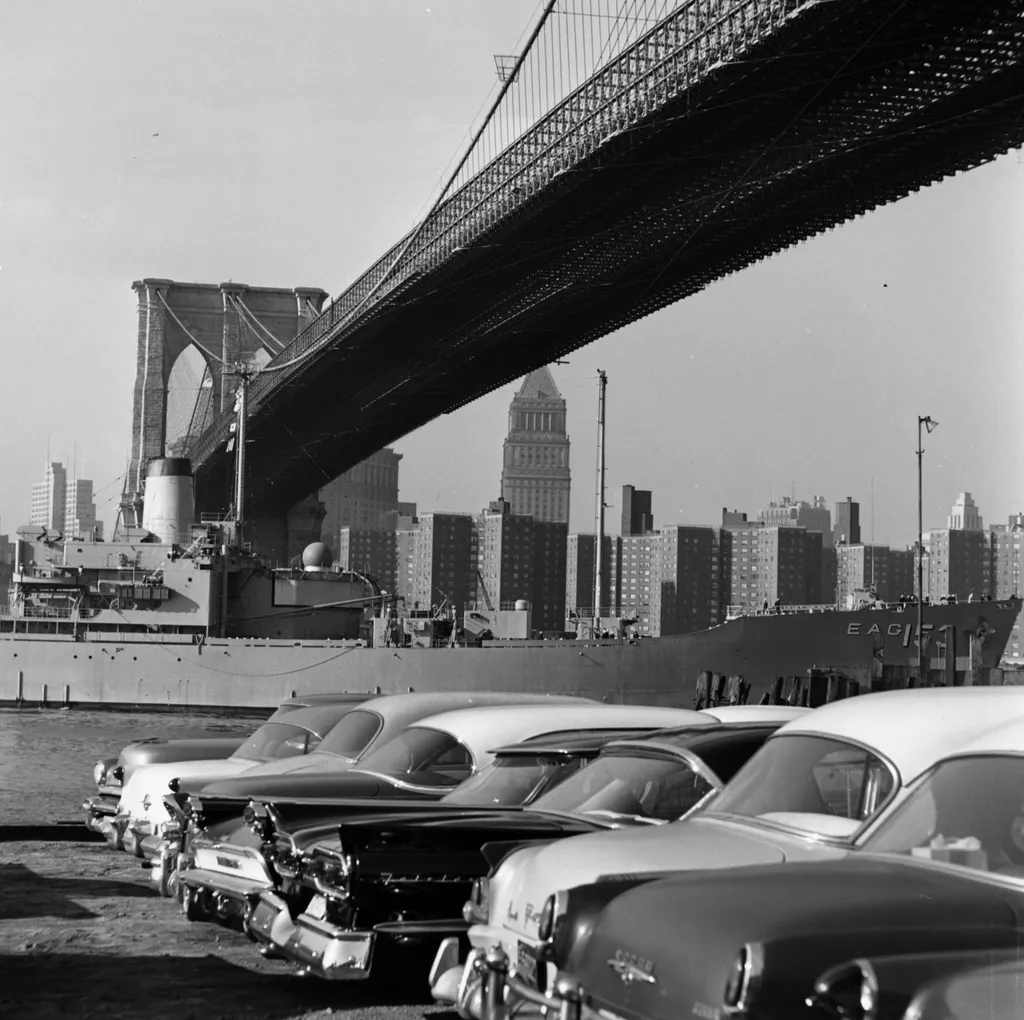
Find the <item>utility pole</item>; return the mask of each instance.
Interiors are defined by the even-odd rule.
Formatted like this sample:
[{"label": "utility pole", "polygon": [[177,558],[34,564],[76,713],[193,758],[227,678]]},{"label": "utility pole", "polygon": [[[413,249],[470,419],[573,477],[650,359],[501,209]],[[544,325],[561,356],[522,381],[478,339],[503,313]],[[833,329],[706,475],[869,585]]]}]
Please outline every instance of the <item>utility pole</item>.
[{"label": "utility pole", "polygon": [[601,601],[604,569],[603,558],[603,543],[605,520],[605,431],[607,374],[599,368],[598,372],[599,388],[598,418],[597,493],[597,520],[595,586],[594,613],[594,635],[597,636],[601,623]]},{"label": "utility pole", "polygon": [[924,591],[923,586],[923,447],[922,426],[930,434],[939,423],[926,416],[918,416],[918,447],[917,451],[918,465],[918,586],[917,616],[918,656],[918,686],[924,686],[926,679],[923,620]]}]

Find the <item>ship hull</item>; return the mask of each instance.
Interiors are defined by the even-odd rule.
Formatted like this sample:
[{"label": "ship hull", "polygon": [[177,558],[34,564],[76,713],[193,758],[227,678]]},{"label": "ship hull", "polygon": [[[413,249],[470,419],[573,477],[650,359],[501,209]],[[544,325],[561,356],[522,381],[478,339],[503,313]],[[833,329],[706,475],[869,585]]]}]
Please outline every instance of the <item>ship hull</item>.
[{"label": "ship hull", "polygon": [[[268,709],[293,694],[332,690],[387,693],[467,689],[572,693],[612,702],[691,706],[702,670],[742,677],[751,685],[750,701],[758,701],[775,676],[804,676],[809,668],[831,669],[860,682],[866,691],[874,680],[903,678],[917,659],[915,608],[904,611],[870,610],[742,617],[706,631],[678,636],[627,641],[533,641],[493,642],[478,648],[367,648],[343,642],[212,639],[196,644],[144,633],[110,637],[89,632],[78,636],[0,633],[0,703],[158,708]],[[982,668],[997,666],[1021,606],[1020,600],[926,607],[931,670],[961,677],[970,669],[971,633],[986,632],[980,650]],[[939,644],[954,635],[949,654]]]}]

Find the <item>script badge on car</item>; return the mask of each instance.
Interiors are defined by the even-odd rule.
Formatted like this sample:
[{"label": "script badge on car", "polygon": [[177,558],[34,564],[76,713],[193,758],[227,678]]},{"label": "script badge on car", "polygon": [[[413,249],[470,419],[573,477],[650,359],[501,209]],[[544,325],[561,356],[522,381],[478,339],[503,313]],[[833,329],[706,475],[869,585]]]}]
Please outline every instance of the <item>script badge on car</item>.
[{"label": "script badge on car", "polygon": [[653,961],[645,960],[622,950],[616,950],[614,957],[607,961],[607,965],[617,973],[624,984],[629,985],[635,982],[642,982],[655,985],[657,981],[653,974],[654,966]]}]

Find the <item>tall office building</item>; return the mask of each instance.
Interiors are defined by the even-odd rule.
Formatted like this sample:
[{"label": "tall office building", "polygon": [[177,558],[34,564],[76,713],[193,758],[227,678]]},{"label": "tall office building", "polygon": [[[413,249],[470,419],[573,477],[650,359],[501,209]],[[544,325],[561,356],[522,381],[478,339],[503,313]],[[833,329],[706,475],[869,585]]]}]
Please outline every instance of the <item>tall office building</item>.
[{"label": "tall office building", "polygon": [[621,565],[619,573],[619,614],[623,619],[635,621],[632,625],[643,636],[658,636],[660,620],[655,610],[655,593],[660,583],[660,534],[655,531],[640,535],[621,535]]},{"label": "tall office building", "polygon": [[[407,564],[405,576],[398,578],[398,592],[405,597],[406,609],[424,611],[447,602],[460,615],[472,604],[475,590],[474,523],[471,514],[438,512],[420,514],[414,527],[407,529],[411,534],[411,563]],[[396,547],[402,541],[401,529],[396,540]]]},{"label": "tall office building", "polygon": [[821,603],[822,537],[819,532],[810,532],[801,527],[776,527],[749,525],[732,525],[725,529],[729,535],[723,540],[722,559],[723,586],[727,577],[728,598],[731,604],[750,609],[761,609],[766,601],[770,607],[778,600],[782,606],[817,604]]},{"label": "tall office building", "polygon": [[844,501],[835,503],[835,519],[833,529],[833,544],[844,543],[854,545],[860,543],[861,537],[859,514],[859,503],[854,501],[848,496]]},{"label": "tall office building", "polygon": [[631,485],[623,485],[620,535],[640,535],[654,530],[652,507],[652,493],[648,490],[637,490]]},{"label": "tall office building", "polygon": [[32,485],[30,521],[30,525],[50,528],[62,532],[64,528],[64,520],[67,478],[64,466],[58,462],[47,463],[44,481]]},{"label": "tall office building", "polygon": [[933,600],[952,595],[959,600],[978,598],[989,591],[991,579],[991,555],[989,535],[982,530],[982,519],[969,493],[959,493],[947,519],[947,528],[933,529],[923,536],[926,561],[925,592]]},{"label": "tall office building", "polygon": [[[1024,513],[1010,515],[1007,525],[990,526],[991,562],[991,595],[1000,600],[1024,593],[1024,526]],[[1020,615],[1011,631],[1004,654],[1003,660],[1006,664],[1019,668],[1024,666],[1024,622]]]},{"label": "tall office building", "polygon": [[98,541],[103,539],[103,523],[96,519],[96,508],[93,497],[93,483],[91,479],[68,479],[65,484],[64,517],[63,529],[70,538],[89,541]]},{"label": "tall office building", "polygon": [[[591,618],[594,610],[596,582],[596,534],[569,534],[567,542],[565,597],[567,617],[580,616]],[[614,617],[619,615],[619,602],[621,555],[621,539],[617,536],[604,535],[603,544],[602,573],[602,588],[599,609],[602,616]]]},{"label": "tall office building", "polygon": [[530,515],[515,514],[507,500],[495,500],[476,518],[477,566],[477,602],[497,609],[512,608],[517,600],[527,600],[532,606],[532,630],[562,632],[565,624],[565,605],[567,525],[559,522],[534,520]]},{"label": "tall office building", "polygon": [[983,531],[983,521],[969,492],[962,492],[958,496],[947,519],[947,529],[974,531]]},{"label": "tall office building", "polygon": [[569,453],[570,443],[566,430],[566,406],[547,367],[530,372],[509,406],[508,433],[504,446],[500,488],[502,499],[508,502],[514,515],[528,515],[539,521],[549,521],[567,524],[569,519],[570,481]]},{"label": "tall office building", "polygon": [[657,572],[656,583],[652,586],[651,613],[652,630],[659,636],[688,633],[708,628],[720,622],[721,611],[720,564],[720,539],[718,530],[710,527],[674,526],[660,529],[655,566]]},{"label": "tall office building", "polygon": [[402,455],[389,448],[377,452],[337,478],[320,490],[320,500],[324,503],[325,516],[321,526],[322,539],[332,551],[339,569],[353,570],[373,576],[381,587],[390,591],[397,582],[397,559],[396,532],[399,516],[415,517],[416,505],[399,501],[399,465]]},{"label": "tall office building", "polygon": [[403,509],[398,497],[399,487],[399,465],[402,455],[389,448],[377,452],[338,477],[320,490],[319,498],[325,507],[325,516],[322,523],[323,540],[335,549],[340,528],[346,527],[375,531],[393,531],[395,524],[394,515]]}]

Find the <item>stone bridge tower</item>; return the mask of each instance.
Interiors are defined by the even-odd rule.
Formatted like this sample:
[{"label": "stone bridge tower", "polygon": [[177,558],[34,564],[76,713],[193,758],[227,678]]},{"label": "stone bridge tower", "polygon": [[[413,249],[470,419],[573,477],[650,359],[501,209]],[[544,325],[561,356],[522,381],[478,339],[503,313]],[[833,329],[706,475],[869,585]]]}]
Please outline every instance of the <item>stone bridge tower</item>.
[{"label": "stone bridge tower", "polygon": [[261,288],[238,283],[204,284],[148,278],[132,284],[138,298],[137,374],[134,389],[131,453],[122,509],[127,525],[141,523],[141,501],[147,464],[153,457],[188,456],[191,443],[220,413],[233,407],[237,379],[224,374],[225,367],[243,360],[264,364],[277,354],[319,313],[328,293],[318,288]]}]

